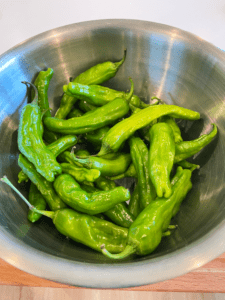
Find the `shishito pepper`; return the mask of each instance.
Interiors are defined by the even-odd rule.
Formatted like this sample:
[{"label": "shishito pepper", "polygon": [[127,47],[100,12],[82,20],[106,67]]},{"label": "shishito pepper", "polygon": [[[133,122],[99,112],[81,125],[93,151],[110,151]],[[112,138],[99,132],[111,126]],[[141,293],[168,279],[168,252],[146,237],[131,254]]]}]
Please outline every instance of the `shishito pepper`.
[{"label": "shishito pepper", "polygon": [[[132,224],[134,220],[134,216],[132,214],[129,210],[127,204],[124,202],[117,204],[112,208],[104,212],[104,216],[105,215],[116,224],[123,227],[129,228],[131,224]],[[108,191],[114,188],[116,188],[116,186],[115,182],[102,176],[101,176],[95,181],[95,185],[100,189],[106,191]]]},{"label": "shishito pepper", "polygon": [[101,174],[102,173],[98,170],[94,169],[89,169],[77,167],[76,166],[71,164],[72,163],[62,163],[61,165],[63,174],[64,173],[69,174],[74,177],[76,181],[81,182],[87,181],[90,182],[94,182]]},{"label": "shishito pepper", "polygon": [[79,100],[79,101],[78,105],[80,110],[85,113],[96,110],[98,107],[93,105],[92,105],[86,101],[84,100]]},{"label": "shishito pepper", "polygon": [[[48,91],[49,85],[54,73],[53,69],[49,68],[45,71],[40,71],[34,83],[38,91],[38,104],[40,108],[43,115],[42,120],[46,117],[51,117],[50,109],[49,108],[48,95]],[[58,139],[58,135],[56,133],[49,131],[45,128],[43,137],[44,139],[47,143],[51,143],[57,140]]]},{"label": "shishito pepper", "polygon": [[[41,210],[45,210],[46,208],[46,202],[44,198],[35,185],[36,184],[31,183],[29,191],[29,201],[36,209]],[[33,223],[34,222],[38,221],[42,216],[42,215],[34,211],[29,210],[28,215],[28,220]]]},{"label": "shishito pepper", "polygon": [[[72,135],[67,135],[60,138],[54,142],[48,145],[47,146],[47,147],[54,155],[56,157],[67,149],[73,146],[77,143],[78,140],[76,136]],[[24,181],[28,181],[28,176],[22,171],[20,171],[18,175],[18,183],[22,183]]]},{"label": "shishito pepper", "polygon": [[129,166],[131,162],[131,157],[129,153],[119,153],[116,158],[112,159],[108,159],[104,157],[96,157],[90,156],[86,158],[79,158],[72,154],[71,153],[72,160],[76,163],[80,164],[80,165],[89,169],[96,169],[100,171],[103,176],[115,176],[121,174],[125,172]]},{"label": "shishito pepper", "polygon": [[212,141],[213,139],[217,134],[217,127],[214,123],[213,125],[212,123],[213,127],[212,131],[208,134],[204,134],[200,136],[200,137],[194,140],[188,141],[183,141],[178,144],[176,144],[175,149],[175,157],[174,162],[176,163],[184,160],[192,156],[197,153]]},{"label": "shishito pepper", "polygon": [[67,118],[80,117],[84,114],[80,109],[76,108],[72,109],[74,110],[71,110],[67,117]]},{"label": "shishito pepper", "polygon": [[175,151],[175,143],[172,129],[167,123],[159,122],[152,126],[149,132],[150,138],[149,161],[149,170],[150,178],[155,188],[158,197],[163,197],[168,198],[172,192],[170,180],[170,175],[174,163]]},{"label": "shishito pepper", "polygon": [[87,142],[91,143],[94,147],[100,147],[102,142],[102,140],[105,136],[109,130],[110,128],[107,126],[100,128],[94,131],[84,134],[84,138]]},{"label": "shishito pepper", "polygon": [[83,116],[79,117],[72,118],[67,120],[62,120],[55,117],[49,118],[51,117],[45,118],[44,123],[47,128],[52,131],[61,133],[66,134],[80,134],[89,132],[103,127],[111,124],[115,121],[121,118],[126,115],[129,111],[129,101],[132,96],[134,87],[131,79],[131,89],[127,97],[128,98],[117,98],[114,100],[103,106],[98,108],[92,112],[84,114]]},{"label": "shishito pepper", "polygon": [[149,170],[149,160],[148,156],[149,156],[148,152],[149,152],[147,147],[141,138],[132,136],[129,140],[130,150],[132,161],[135,167],[137,175],[138,180],[139,196],[140,205],[141,209],[144,209],[150,202],[156,198],[156,192],[150,177]]},{"label": "shishito pepper", "polygon": [[139,111],[138,113],[134,114],[118,123],[111,128],[103,139],[101,149],[97,156],[101,156],[111,152],[117,152],[121,146],[124,142],[126,140],[136,131],[146,126],[156,119],[164,115],[169,115],[175,118],[178,118],[192,120],[197,120],[200,118],[200,114],[197,112],[174,105],[153,105]]},{"label": "shishito pepper", "polygon": [[164,232],[166,231],[169,226],[171,220],[175,215],[178,211],[181,204],[188,192],[192,188],[191,177],[191,171],[187,169],[181,171],[179,169],[176,181],[173,186],[173,192],[169,198],[157,198],[153,201],[141,212],[133,223],[130,227],[128,233],[128,238],[127,245],[123,252],[116,254],[111,254],[102,244],[102,253],[106,256],[113,259],[122,259],[132,254],[143,255],[147,255],[151,253],[156,249],[160,242]]},{"label": "shishito pepper", "polygon": [[112,180],[116,180],[128,177],[132,177],[137,178],[137,173],[135,167],[133,163],[131,163],[127,170],[123,173],[119,175],[111,177],[109,178]]},{"label": "shishito pepper", "polygon": [[131,193],[131,198],[129,202],[128,207],[129,210],[135,218],[138,216],[141,211],[139,197],[139,188],[137,183],[136,185],[132,194]]},{"label": "shishito pepper", "polygon": [[91,193],[88,193],[82,190],[80,186],[71,175],[67,174],[60,174],[54,182],[54,187],[57,193],[64,202],[71,207],[78,211],[92,215],[96,214],[101,213],[108,210],[117,204],[125,201],[129,200],[130,196],[129,190],[128,190],[123,187],[117,187],[111,190],[107,191],[103,191]]},{"label": "shishito pepper", "polygon": [[[24,106],[21,113],[18,132],[18,146],[20,151],[35,167],[38,172],[47,180],[51,182],[55,180],[55,175],[59,174],[62,172],[61,168],[54,155],[46,146],[43,141],[42,137],[42,133],[40,129],[42,121],[41,116],[41,111],[37,103],[38,99],[38,92],[36,95],[32,103]],[[31,84],[36,91],[37,91],[35,86]]]},{"label": "shishito pepper", "polygon": [[181,134],[181,131],[175,120],[175,119],[170,116],[166,115],[168,116],[164,116],[160,118],[160,122],[163,122],[168,124],[171,128],[173,132],[175,143],[179,143],[183,141]]},{"label": "shishito pepper", "polygon": [[54,211],[66,207],[66,205],[62,200],[56,193],[51,182],[48,181],[36,171],[35,167],[26,158],[21,153],[19,156],[18,163],[23,172],[28,176],[32,183],[34,183],[46,201],[51,210]]},{"label": "shishito pepper", "polygon": [[18,193],[18,194],[29,207],[33,211],[51,218],[57,230],[62,234],[66,236],[79,243],[81,243],[101,253],[101,246],[103,242],[107,250],[113,253],[118,253],[124,250],[126,244],[128,229],[116,225],[106,220],[102,220],[98,217],[76,212],[72,209],[67,208],[58,210],[54,212],[50,211],[39,210],[29,203],[29,202],[12,184],[6,177],[0,179],[6,183]]},{"label": "shishito pepper", "polygon": [[[115,76],[115,75],[124,61],[126,56],[126,51],[124,51],[124,56],[121,61],[115,63],[108,61],[94,66],[77,76],[73,81],[74,82],[78,82],[78,83],[91,85],[92,84],[101,84],[106,81]],[[61,119],[65,119],[68,114],[71,110],[73,106],[76,102],[78,98],[65,94],[64,94],[61,100],[60,106],[55,115],[56,118]]]}]

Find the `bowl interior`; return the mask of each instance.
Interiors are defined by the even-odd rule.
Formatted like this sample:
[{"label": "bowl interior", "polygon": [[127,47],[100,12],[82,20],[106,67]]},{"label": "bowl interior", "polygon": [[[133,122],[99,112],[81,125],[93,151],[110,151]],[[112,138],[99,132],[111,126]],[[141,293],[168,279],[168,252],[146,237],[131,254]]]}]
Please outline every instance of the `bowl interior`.
[{"label": "bowl interior", "polygon": [[[102,22],[72,25],[47,32],[28,40],[2,55],[0,70],[0,88],[1,92],[0,111],[0,148],[1,152],[0,167],[1,177],[5,175],[27,196],[28,184],[17,184],[17,175],[20,170],[17,163],[18,156],[17,131],[21,109],[28,101],[29,93],[21,81],[34,81],[39,71],[45,70],[49,67],[53,68],[54,74],[49,87],[49,100],[53,115],[59,105],[62,94],[62,86],[68,83],[70,77],[75,77],[81,72],[98,63],[105,61],[118,61],[122,58],[124,49],[127,48],[127,56],[124,64],[113,79],[109,80],[105,85],[120,90],[126,90],[130,89],[129,76],[134,80],[135,94],[147,103],[153,95],[159,97],[167,103],[181,106],[201,112],[201,119],[195,122],[179,121],[184,140],[191,140],[211,130],[211,123],[217,123],[220,132],[214,141],[190,160],[195,163],[200,164],[200,170],[194,171],[192,179],[193,187],[184,201],[178,214],[172,222],[179,226],[170,237],[164,238],[158,248],[150,255],[143,257],[132,257],[122,262],[127,264],[159,258],[168,253],[174,253],[178,250],[204,237],[225,219],[224,195],[225,191],[224,180],[224,140],[225,125],[224,121],[225,77],[225,60],[221,51],[195,37],[177,29],[146,22]],[[50,254],[58,258],[65,258],[75,262],[83,262],[99,264],[112,264],[112,262],[99,253],[73,241],[58,233],[50,219],[43,217],[35,224],[30,224],[27,220],[27,205],[6,185],[1,184],[0,219],[0,228],[3,235],[11,236],[22,245],[29,246],[46,254]],[[132,188],[132,181],[126,180],[125,185]]]}]

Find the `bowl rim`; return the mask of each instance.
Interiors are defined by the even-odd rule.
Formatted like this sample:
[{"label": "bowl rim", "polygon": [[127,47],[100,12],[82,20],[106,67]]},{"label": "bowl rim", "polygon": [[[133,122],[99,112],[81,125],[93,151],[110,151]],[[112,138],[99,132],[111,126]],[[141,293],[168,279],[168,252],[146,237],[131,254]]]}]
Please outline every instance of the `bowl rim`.
[{"label": "bowl rim", "polygon": [[[171,279],[182,275],[202,266],[225,252],[225,219],[201,238],[180,249],[156,258],[137,262],[127,263],[98,264],[72,261],[68,259],[56,257],[33,248],[18,240],[3,230],[0,233],[0,257],[10,264],[30,274],[56,282],[82,287],[95,288],[123,288],[147,285]],[[13,56],[14,52],[27,47],[34,46],[36,41],[51,38],[53,32],[63,33],[72,30],[81,30],[81,32],[86,32],[88,28],[96,29],[104,27],[111,28],[111,27],[122,28],[130,26],[134,28],[139,28],[147,32],[151,29],[157,29],[165,34],[177,34],[190,41],[198,48],[204,46],[208,52],[214,55],[222,64],[225,72],[225,52],[217,47],[193,34],[178,28],[158,23],[148,21],[125,19],[104,19],[98,20],[86,21],[63,26],[43,32],[16,45],[1,55],[0,56],[1,61],[4,62],[9,56]]]}]

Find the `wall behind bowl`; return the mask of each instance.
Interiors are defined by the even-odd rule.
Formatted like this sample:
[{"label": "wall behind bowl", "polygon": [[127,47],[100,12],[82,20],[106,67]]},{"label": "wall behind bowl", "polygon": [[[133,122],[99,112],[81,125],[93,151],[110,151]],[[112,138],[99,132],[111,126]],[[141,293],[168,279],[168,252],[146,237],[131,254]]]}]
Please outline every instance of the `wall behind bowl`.
[{"label": "wall behind bowl", "polygon": [[180,28],[195,34],[225,51],[225,41],[224,37],[225,21],[225,2],[222,0],[204,0],[183,0],[185,1],[175,0],[170,1],[164,0],[157,1],[145,0],[125,0],[121,1],[117,0],[111,1],[95,0],[97,1],[85,0],[80,1],[68,0],[63,1],[57,0],[39,0],[38,2],[33,0],[0,0],[0,28],[5,29],[0,31],[0,55],[15,45],[39,33],[61,26],[84,21],[102,19],[137,19],[161,23]]}]

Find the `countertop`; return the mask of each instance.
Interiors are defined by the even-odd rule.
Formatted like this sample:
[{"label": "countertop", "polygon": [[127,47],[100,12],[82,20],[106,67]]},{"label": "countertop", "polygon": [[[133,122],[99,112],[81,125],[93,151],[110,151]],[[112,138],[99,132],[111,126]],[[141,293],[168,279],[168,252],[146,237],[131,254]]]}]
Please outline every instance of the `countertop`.
[{"label": "countertop", "polygon": [[[101,0],[92,1],[88,0],[84,0],[80,2],[72,0],[56,1],[58,0],[41,0],[37,1],[29,0],[0,0],[0,37],[1,41],[0,46],[0,55],[12,47],[37,34],[51,29],[69,24],[91,20],[104,19],[136,19],[150,21],[170,25],[190,32],[213,44],[220,49],[225,50],[225,41],[224,37],[225,25],[225,4],[224,0],[191,0],[187,1],[173,0],[169,1],[165,0],[154,1],[148,0],[137,0],[139,1],[127,0],[121,1],[115,0],[110,2]],[[132,288],[128,290],[153,291],[158,291],[207,292],[225,292],[225,253],[223,255],[202,267],[192,272],[177,278],[164,282],[146,286]],[[74,288],[33,276],[21,271],[1,260],[0,261],[0,285],[12,285],[54,287],[63,287]]]}]

